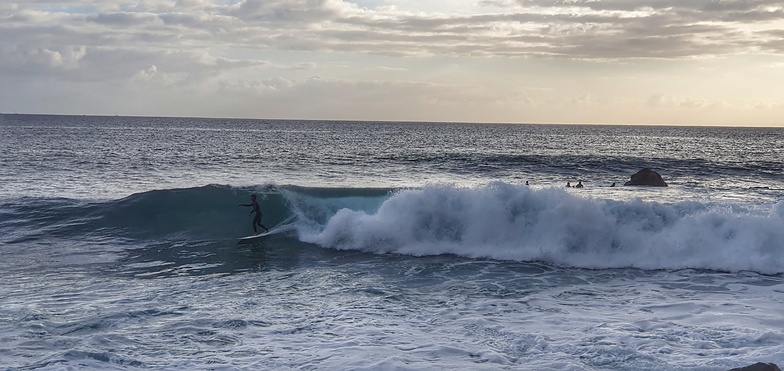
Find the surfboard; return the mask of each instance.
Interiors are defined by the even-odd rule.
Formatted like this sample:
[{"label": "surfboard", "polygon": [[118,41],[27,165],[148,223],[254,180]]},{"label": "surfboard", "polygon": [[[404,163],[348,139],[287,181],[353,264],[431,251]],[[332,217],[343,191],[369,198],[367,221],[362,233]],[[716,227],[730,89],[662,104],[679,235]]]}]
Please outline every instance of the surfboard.
[{"label": "surfboard", "polygon": [[246,244],[262,240],[264,237],[283,232],[285,231],[287,226],[294,220],[296,216],[292,215],[285,220],[276,225],[272,227],[267,231],[259,234],[242,237],[238,239],[238,244]]},{"label": "surfboard", "polygon": [[265,232],[263,233],[257,234],[239,238],[239,242],[240,244],[253,242],[261,239],[272,234],[272,232]]}]

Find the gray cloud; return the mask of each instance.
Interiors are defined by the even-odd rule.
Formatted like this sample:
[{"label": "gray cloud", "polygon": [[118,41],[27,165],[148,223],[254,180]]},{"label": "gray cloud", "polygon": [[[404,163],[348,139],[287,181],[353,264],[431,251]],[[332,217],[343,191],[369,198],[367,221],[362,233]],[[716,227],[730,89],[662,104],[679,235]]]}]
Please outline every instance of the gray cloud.
[{"label": "gray cloud", "polygon": [[[491,106],[515,94],[507,91],[480,91],[462,84],[472,80],[475,65],[501,67],[502,71],[476,71],[498,87],[505,84],[492,73],[519,73],[516,57],[530,66],[548,64],[569,66],[568,74],[589,75],[576,70],[634,64],[643,66],[655,59],[660,67],[674,60],[720,60],[767,54],[768,61],[776,62],[784,53],[784,4],[779,0],[483,0],[483,13],[406,11],[391,7],[362,8],[344,0],[139,1],[123,0],[22,0],[0,4],[0,84],[28,93],[28,102],[60,92],[65,98],[59,107],[70,107],[80,95],[86,102],[110,100],[102,94],[87,95],[86,90],[118,89],[131,102],[167,97],[182,110],[224,106],[257,111],[251,115],[267,116],[266,111],[283,118],[285,112],[301,112],[304,101],[314,103],[310,117],[317,118],[320,111],[333,118],[353,112],[392,118],[401,101],[424,112],[435,106],[458,117],[486,114],[478,105]],[[655,86],[635,94],[640,104],[654,107],[705,108],[717,99],[702,100],[699,93],[680,93],[695,98],[652,97],[661,87]],[[589,86],[569,101],[577,105],[604,105],[614,97],[588,94]],[[512,113],[523,101],[545,109],[549,100],[526,93],[507,105]],[[573,84],[553,77],[563,70],[551,69],[547,79],[536,79],[541,87],[560,80],[559,91],[572,92]],[[372,73],[380,64],[389,67],[388,76],[412,81],[375,81]],[[441,62],[451,63],[463,57],[480,57],[461,60],[451,76],[442,72]],[[397,104],[373,106],[372,102],[395,100]],[[419,60],[429,64],[420,71]],[[463,79],[459,85],[448,85],[457,79]],[[398,59],[386,57],[432,57]],[[308,78],[320,74],[331,78]],[[559,101],[554,92],[549,99]],[[777,95],[767,99],[777,103]]]},{"label": "gray cloud", "polygon": [[[781,49],[775,46],[780,38],[767,23],[782,20],[784,6],[778,0],[734,1],[619,0],[605,1],[557,1],[531,0],[482,2],[507,10],[503,12],[470,16],[413,14],[403,12],[362,10],[353,5],[337,0],[250,0],[224,5],[193,0],[178,2],[177,6],[144,9],[126,10],[118,4],[113,10],[94,10],[89,14],[42,11],[44,2],[30,1],[3,10],[8,16],[0,29],[6,37],[0,46],[36,45],[45,48],[68,45],[119,46],[144,45],[148,48],[213,48],[223,46],[264,50],[304,50],[396,55],[413,55],[552,56],[583,59],[674,58],[743,53],[763,48],[769,52],[780,53]],[[76,7],[78,2],[66,2],[63,8]],[[755,23],[757,31],[750,31],[745,27]]]},{"label": "gray cloud", "polygon": [[339,1],[329,0],[245,0],[239,4],[237,8],[229,8],[227,14],[242,20],[251,21],[269,22],[278,24],[283,23],[292,23],[303,24],[314,23],[333,20],[339,18],[345,4]]}]

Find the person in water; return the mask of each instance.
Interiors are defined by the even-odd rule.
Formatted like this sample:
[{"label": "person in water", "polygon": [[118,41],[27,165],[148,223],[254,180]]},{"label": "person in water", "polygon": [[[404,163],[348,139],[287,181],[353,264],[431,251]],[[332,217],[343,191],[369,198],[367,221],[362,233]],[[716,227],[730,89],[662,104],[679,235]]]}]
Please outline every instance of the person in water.
[{"label": "person in water", "polygon": [[238,206],[252,207],[253,209],[250,214],[255,214],[252,224],[254,230],[254,234],[258,234],[257,230],[257,226],[262,227],[266,232],[270,232],[268,228],[261,224],[262,213],[255,194],[250,196],[251,202],[250,204],[241,204]]},{"label": "person in water", "polygon": [[581,181],[580,182],[579,180],[577,185],[575,185],[575,188],[582,188],[584,187]]}]

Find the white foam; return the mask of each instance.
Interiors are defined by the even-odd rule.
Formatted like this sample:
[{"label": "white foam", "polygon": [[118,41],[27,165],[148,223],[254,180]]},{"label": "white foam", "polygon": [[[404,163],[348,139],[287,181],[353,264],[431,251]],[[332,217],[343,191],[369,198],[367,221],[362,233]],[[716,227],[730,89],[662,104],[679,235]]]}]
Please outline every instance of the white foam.
[{"label": "white foam", "polygon": [[518,261],[544,261],[561,265],[590,268],[637,267],[647,269],[672,269],[695,268],[729,271],[753,271],[770,274],[784,272],[784,209],[783,202],[766,207],[688,202],[668,204],[636,200],[619,201],[579,197],[559,188],[534,189],[501,183],[474,188],[436,186],[401,191],[391,196],[376,210],[342,208],[316,228],[300,228],[300,239],[330,248],[363,250],[378,253],[398,253],[418,256],[444,254]]}]

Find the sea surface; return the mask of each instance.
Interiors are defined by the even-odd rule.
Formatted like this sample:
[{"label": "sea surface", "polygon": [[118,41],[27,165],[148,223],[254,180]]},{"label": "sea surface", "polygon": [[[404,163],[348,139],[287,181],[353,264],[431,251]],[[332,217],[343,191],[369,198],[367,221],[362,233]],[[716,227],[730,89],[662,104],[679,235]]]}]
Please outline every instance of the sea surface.
[{"label": "sea surface", "polygon": [[[784,363],[784,128],[751,128],[354,122],[29,115],[0,115],[0,369],[202,370],[726,370],[759,362]],[[274,234],[247,245],[237,239],[252,234],[249,195],[258,194],[265,224]],[[658,171],[670,187],[629,187],[622,184],[643,167]],[[584,188],[565,188],[566,182],[584,184]]]}]

